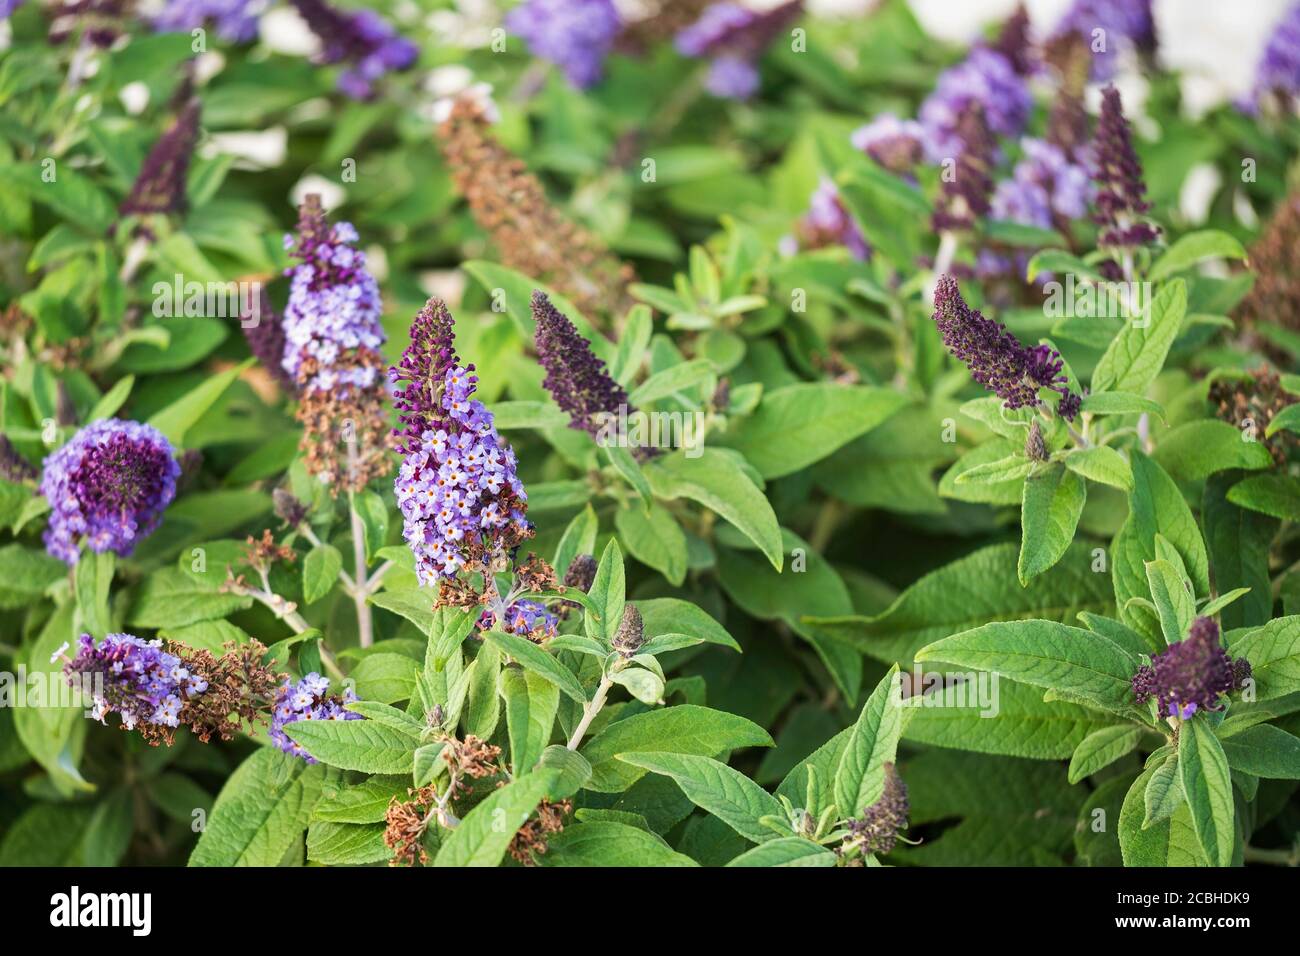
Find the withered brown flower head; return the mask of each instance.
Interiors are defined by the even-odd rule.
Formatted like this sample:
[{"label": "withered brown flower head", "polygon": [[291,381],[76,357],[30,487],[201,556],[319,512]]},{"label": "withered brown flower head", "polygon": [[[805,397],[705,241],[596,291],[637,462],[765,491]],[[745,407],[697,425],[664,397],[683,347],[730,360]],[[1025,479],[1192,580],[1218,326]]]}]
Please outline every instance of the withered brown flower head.
[{"label": "withered brown flower head", "polygon": [[504,263],[564,294],[588,317],[601,315],[620,316],[633,304],[626,287],[636,279],[631,267],[615,258],[597,238],[560,214],[548,199],[540,181],[492,135],[482,107],[467,96],[458,98],[439,130],[441,146],[458,190],[465,198],[478,224],[490,235]]},{"label": "withered brown flower head", "polygon": [[549,563],[534,553],[529,553],[525,561],[515,569],[516,584],[527,592],[540,592],[557,590],[559,584],[556,573]]},{"label": "withered brown flower head", "polygon": [[277,689],[286,676],[270,669],[262,663],[267,648],[255,639],[243,644],[228,642],[220,656],[180,644],[169,645],[169,649],[181,659],[187,670],[206,681],[207,689],[201,694],[187,699],[179,717],[180,723],[189,727],[201,741],[208,742],[213,735],[222,740],[232,740],[242,725],[250,729],[265,716],[266,707],[275,697]]},{"label": "withered brown flower head", "polygon": [[393,853],[389,866],[412,866],[417,863],[426,864],[429,858],[423,842],[423,836],[432,817],[432,811],[437,801],[437,793],[431,786],[409,791],[410,800],[402,801],[395,797],[390,802],[385,815],[384,843]]},{"label": "withered brown flower head", "polygon": [[276,561],[294,562],[296,555],[292,549],[278,544],[269,529],[264,529],[260,539],[249,535],[246,540],[246,553],[245,560],[247,564],[260,572],[266,572]]},{"label": "withered brown flower head", "polygon": [[1257,324],[1275,323],[1294,331],[1300,331],[1300,192],[1289,196],[1279,205],[1262,233],[1249,250],[1250,261],[1256,273],[1256,280],[1250,292],[1238,307],[1237,315],[1248,327]]},{"label": "withered brown flower head", "polygon": [[441,756],[448,765],[452,778],[459,792],[467,792],[468,786],[461,778],[480,779],[502,773],[502,768],[499,762],[501,748],[485,741],[470,733],[462,741],[447,739]]},{"label": "withered brown flower head", "polygon": [[[370,482],[392,471],[393,461],[388,452],[394,448],[382,385],[368,388],[353,388],[343,393],[314,389],[300,394],[296,415],[304,430],[300,446],[304,452],[307,471],[322,480],[334,496],[345,491],[363,491]],[[332,369],[354,368],[374,371],[377,382],[381,382],[387,364],[377,351],[361,348],[334,361]],[[308,358],[303,361],[299,374],[300,382],[315,376],[321,367],[316,359]]]},{"label": "withered brown flower head", "polygon": [[1061,149],[1072,162],[1080,162],[1082,151],[1091,139],[1090,123],[1083,99],[1092,64],[1092,57],[1088,44],[1080,34],[1071,32],[1052,41],[1047,52],[1047,58],[1058,74],[1057,92],[1049,112],[1046,140]]},{"label": "withered brown flower head", "polygon": [[1291,460],[1296,459],[1300,446],[1300,438],[1285,428],[1270,437],[1265,437],[1270,422],[1286,407],[1296,402],[1299,398],[1283,389],[1279,374],[1265,365],[1238,379],[1220,378],[1211,384],[1208,395],[1218,418],[1240,429],[1250,428],[1255,440],[1262,442],[1278,466],[1284,466]]},{"label": "withered brown flower head", "polygon": [[543,799],[532,816],[517,831],[508,848],[511,857],[524,866],[532,866],[536,864],[535,855],[544,854],[547,850],[547,838],[563,830],[565,819],[572,813],[572,802],[568,799],[553,802],[549,800]]}]

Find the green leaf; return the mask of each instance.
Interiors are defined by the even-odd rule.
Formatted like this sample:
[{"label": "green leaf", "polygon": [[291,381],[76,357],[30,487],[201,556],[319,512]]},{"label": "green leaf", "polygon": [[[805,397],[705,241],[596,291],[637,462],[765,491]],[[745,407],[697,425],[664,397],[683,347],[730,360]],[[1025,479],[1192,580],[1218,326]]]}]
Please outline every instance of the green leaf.
[{"label": "green leaf", "polygon": [[1188,482],[1201,480],[1216,472],[1232,469],[1263,469],[1272,466],[1272,457],[1262,443],[1248,439],[1245,433],[1225,422],[1212,419],[1206,419],[1182,424],[1161,436],[1153,457],[1175,480]]},{"label": "green leaf", "polygon": [[411,698],[414,692],[418,664],[408,655],[379,651],[368,654],[358,662],[349,675],[354,682],[357,695],[363,700],[389,704]]},{"label": "green leaf", "polygon": [[1166,643],[1170,645],[1181,640],[1196,615],[1195,600],[1191,590],[1191,584],[1181,570],[1166,560],[1155,560],[1145,565],[1153,602],[1156,608]]},{"label": "green leaf", "polygon": [[67,567],[59,560],[41,551],[26,548],[16,542],[0,547],[0,610],[27,607],[38,603],[47,588],[67,574]]},{"label": "green leaf", "polygon": [[1072,471],[1090,480],[1126,491],[1131,490],[1133,485],[1132,471],[1127,460],[1118,452],[1108,446],[1096,446],[1088,448],[1070,449],[1062,459],[1065,466]]},{"label": "green leaf", "polygon": [[660,572],[673,586],[680,586],[684,581],[688,562],[687,539],[676,519],[665,507],[652,501],[648,508],[624,507],[615,511],[615,526],[620,539],[634,558],[651,568]]},{"label": "green leaf", "polygon": [[615,759],[620,754],[647,752],[664,752],[713,756],[735,748],[772,745],[771,737],[760,726],[740,716],[699,706],[686,704],[637,714],[615,721],[589,740],[581,751],[593,768],[588,788],[600,792],[617,792],[628,788],[645,772]]},{"label": "green leaf", "polygon": [[550,739],[559,705],[559,693],[555,685],[538,674],[515,667],[505,667],[500,674],[500,693],[504,702],[510,747],[512,772],[516,778],[529,771],[539,760]]},{"label": "green leaf", "polygon": [[1171,245],[1153,264],[1147,275],[1148,281],[1155,282],[1188,269],[1205,260],[1219,258],[1246,259],[1246,250],[1236,238],[1224,231],[1208,229],[1183,235]]},{"label": "green leaf", "polygon": [[1182,787],[1191,811],[1192,824],[1202,849],[1212,866],[1228,866],[1231,861],[1234,839],[1234,806],[1228,762],[1222,747],[1204,718],[1183,721],[1179,735],[1178,758]]},{"label": "green leaf", "polygon": [[313,809],[320,797],[329,772],[323,765],[309,765],[301,759],[269,747],[258,750],[240,765],[221,789],[205,827],[189,859],[189,866],[229,867],[234,866],[276,866],[306,828]]},{"label": "green leaf", "polygon": [[315,807],[312,819],[331,822],[361,824],[382,822],[393,797],[406,799],[412,782],[408,776],[372,776],[352,786],[331,790],[327,788],[325,794]]},{"label": "green leaf", "polygon": [[1086,500],[1086,484],[1077,474],[1060,464],[1054,463],[1025,479],[1022,503],[1022,542],[1017,568],[1018,577],[1022,585],[1055,565],[1065,553],[1072,541]]},{"label": "green leaf", "polygon": [[524,638],[498,631],[489,631],[483,635],[485,640],[495,645],[503,652],[525,668],[537,674],[554,685],[569,698],[580,704],[585,704],[587,699],[579,680],[563,663],[542,648]]},{"label": "green leaf", "polygon": [[570,422],[570,416],[552,402],[534,401],[506,401],[493,403],[491,407],[495,426],[501,431],[515,429],[546,429],[567,427]]},{"label": "green leaf", "polygon": [[583,614],[584,629],[587,636],[608,646],[616,635],[623,618],[625,599],[625,570],[621,550],[616,539],[611,538],[602,555],[592,584],[587,590],[587,595],[597,610],[597,614]]},{"label": "green leaf", "polygon": [[633,867],[698,866],[694,860],[671,849],[663,839],[638,827],[608,820],[594,820],[569,826],[548,841],[548,850],[538,860],[541,865],[552,867]]},{"label": "green leaf", "polygon": [[1230,649],[1234,657],[1244,657],[1250,662],[1257,700],[1263,701],[1300,691],[1300,616],[1289,616],[1276,619],[1239,637],[1231,640]]},{"label": "green leaf", "polygon": [[434,635],[435,615],[433,608],[435,596],[432,591],[418,588],[408,588],[380,591],[368,597],[371,603],[397,614],[413,623],[427,636]]},{"label": "green leaf", "polygon": [[1068,770],[1068,781],[1074,784],[1108,766],[1130,752],[1136,747],[1141,736],[1141,729],[1134,726],[1119,725],[1100,728],[1087,736],[1073,752]]},{"label": "green leaf", "polygon": [[224,618],[237,610],[246,609],[252,605],[254,599],[234,594],[214,593],[178,569],[169,567],[150,574],[145,580],[128,615],[128,623],[139,627],[152,628],[176,628],[202,621]]},{"label": "green leaf", "polygon": [[850,736],[835,774],[834,784],[835,802],[841,817],[856,817],[881,796],[885,783],[885,765],[894,762],[904,723],[899,670],[896,664],[878,684],[864,704]]},{"label": "green leaf", "polygon": [[311,604],[328,594],[335,584],[339,581],[342,568],[342,557],[338,549],[327,543],[312,548],[303,561],[303,596],[306,603]]},{"label": "green leaf", "polygon": [[540,770],[526,776],[518,778],[493,792],[466,815],[445,839],[433,863],[437,867],[494,867],[499,865],[513,837],[554,783],[559,774],[553,770]]},{"label": "green leaf", "polygon": [[418,738],[374,720],[337,720],[297,721],[285,726],[286,734],[320,762],[343,769],[370,773],[391,774],[410,773],[414,752],[419,742]]},{"label": "green leaf", "polygon": [[1264,474],[1245,478],[1231,487],[1227,493],[1227,500],[1243,508],[1287,521],[1300,521],[1300,479],[1285,474]]},{"label": "green leaf", "polygon": [[633,389],[629,397],[630,405],[636,407],[642,406],[698,385],[715,374],[714,364],[706,359],[695,359],[676,363],[650,376],[645,382]]},{"label": "green leaf", "polygon": [[381,823],[365,824],[353,824],[320,821],[312,823],[308,829],[306,845],[307,857],[312,862],[327,866],[360,865],[390,859],[393,851],[387,847],[384,841],[385,826]]},{"label": "green leaf", "polygon": [[798,837],[784,837],[756,846],[729,861],[727,867],[835,867],[838,863],[838,857],[832,851],[808,840]]},{"label": "green leaf", "polygon": [[105,635],[112,629],[109,608],[109,595],[115,567],[115,556],[111,551],[98,554],[90,553],[82,555],[76,566],[74,574],[77,602],[83,628],[97,637]]},{"label": "green leaf", "polygon": [[602,445],[602,451],[622,477],[629,483],[646,506],[650,503],[652,495],[650,486],[639,464],[627,448],[611,440]]},{"label": "green leaf", "polygon": [[764,816],[786,817],[782,806],[777,800],[744,775],[723,763],[706,756],[657,752],[641,752],[618,756],[621,761],[674,779],[683,792],[696,806],[717,817],[746,839],[755,843],[764,843],[780,835],[757,821]]},{"label": "green leaf", "polygon": [[1300,739],[1279,727],[1268,724],[1261,724],[1241,731],[1220,741],[1229,765],[1233,770],[1266,779],[1300,780]]},{"label": "green leaf", "polygon": [[485,740],[490,739],[500,719],[500,702],[499,681],[502,665],[501,654],[497,646],[485,641],[480,647],[471,668],[467,694],[467,709],[464,723],[467,732]]},{"label": "green leaf", "polygon": [[574,558],[581,554],[593,555],[598,525],[598,520],[591,506],[587,504],[569,523],[556,549],[553,566],[557,573],[562,578]]},{"label": "green leaf", "polygon": [[1167,415],[1159,403],[1141,396],[1121,391],[1111,391],[1090,393],[1083,398],[1081,407],[1083,412],[1100,415],[1146,414],[1155,416],[1163,421]]},{"label": "green leaf", "polygon": [[184,440],[187,433],[217,401],[240,375],[255,363],[256,359],[250,358],[239,364],[205,379],[202,383],[166,407],[151,416],[147,423],[158,429],[174,446],[181,448],[185,446]]},{"label": "green leaf", "polygon": [[644,653],[657,653],[653,648],[656,643],[663,640],[672,640],[680,646],[688,646],[702,642],[725,646],[740,652],[740,646],[730,634],[713,618],[695,603],[675,598],[657,598],[633,602],[641,614],[647,643]]},{"label": "green leaf", "polygon": [[665,687],[664,681],[658,674],[643,668],[630,667],[610,673],[609,677],[612,682],[625,688],[633,698],[647,705],[662,704]]},{"label": "green leaf", "polygon": [[1100,634],[1051,621],[1030,620],[988,624],[939,641],[926,647],[916,655],[916,661],[942,661],[956,666],[992,671],[1014,680],[1065,693],[1071,698],[1126,717],[1133,717],[1136,712],[1132,697],[1131,679],[1138,663],[1129,653]]},{"label": "green leaf", "polygon": [[1143,394],[1162,369],[1170,347],[1180,328],[1187,306],[1187,291],[1185,281],[1176,280],[1163,286],[1156,294],[1150,306],[1150,317],[1145,326],[1137,324],[1140,320],[1128,320],[1099,361],[1093,374],[1092,387],[1094,392],[1119,391]]},{"label": "green leaf", "polygon": [[1143,798],[1144,806],[1144,817],[1141,825],[1144,830],[1170,819],[1184,801],[1179,764],[1177,753],[1173,751],[1156,768],[1149,778]]},{"label": "green leaf", "polygon": [[766,393],[755,413],[740,423],[728,437],[728,444],[743,453],[766,480],[795,473],[828,456],[852,440],[876,427],[909,403],[908,397],[893,389],[863,386],[846,386],[828,382],[789,385]]}]

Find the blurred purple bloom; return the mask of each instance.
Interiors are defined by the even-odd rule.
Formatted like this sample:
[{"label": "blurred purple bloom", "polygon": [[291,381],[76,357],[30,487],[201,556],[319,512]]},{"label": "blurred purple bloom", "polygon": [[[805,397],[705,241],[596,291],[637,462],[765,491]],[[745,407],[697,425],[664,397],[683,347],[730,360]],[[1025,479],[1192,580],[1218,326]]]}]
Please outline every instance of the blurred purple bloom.
[{"label": "blurred purple bloom", "polygon": [[800,246],[812,249],[835,245],[844,245],[855,258],[864,261],[870,258],[871,248],[854,219],[845,207],[835,184],[830,178],[823,177],[811,196],[808,211],[799,222],[797,233]]},{"label": "blurred purple bloom", "polygon": [[23,4],[24,0],[0,0],[0,19],[5,19],[11,16],[16,9]]},{"label": "blurred purple bloom", "polygon": [[991,218],[1051,229],[1056,217],[1067,220],[1079,219],[1086,214],[1091,185],[1089,173],[1084,167],[1070,162],[1059,148],[1042,140],[1026,138],[1022,141],[1023,158],[1016,165],[1012,178],[1000,182],[991,199]]},{"label": "blurred purple bloom", "polygon": [[1151,658],[1150,663],[1140,667],[1132,679],[1132,685],[1139,705],[1154,697],[1162,714],[1187,719],[1198,711],[1220,710],[1220,697],[1242,686],[1251,675],[1251,666],[1245,658],[1231,659],[1220,643],[1218,625],[1210,617],[1199,617],[1193,622],[1185,639],[1173,644]]},{"label": "blurred purple bloom", "polygon": [[210,20],[215,23],[218,36],[227,41],[241,43],[255,39],[258,32],[259,17],[265,4],[262,0],[168,0],[166,7],[154,17],[152,23],[158,32],[187,32],[203,26]]},{"label": "blurred purple bloom", "polygon": [[67,677],[98,678],[92,709],[93,716],[102,723],[109,713],[118,712],[124,728],[130,730],[142,724],[173,728],[179,727],[179,717],[186,700],[201,694],[209,688],[206,680],[185,668],[180,658],[165,651],[161,640],[146,641],[129,634],[111,633],[97,646],[89,633],[79,637],[76,656],[72,660],[65,659],[64,672]]},{"label": "blurred purple bloom", "polygon": [[802,0],[793,0],[765,12],[754,11],[732,2],[716,3],[706,8],[697,21],[679,32],[675,39],[675,46],[682,55],[694,58],[708,57],[711,63],[705,86],[712,94],[725,98],[746,99],[756,93],[759,86],[759,76],[756,64],[776,35],[802,12]]},{"label": "blurred purple bloom", "polygon": [[604,62],[622,28],[622,23],[612,0],[526,0],[507,15],[505,27],[523,37],[533,55],[558,65],[575,88],[585,89],[595,84],[602,75]]},{"label": "blurred purple bloom", "polygon": [[[354,247],[359,235],[348,221],[330,225],[316,195],[310,195],[301,207],[297,235],[285,235],[285,245],[301,263],[289,269],[291,287],[282,322],[285,338],[283,369],[306,390],[347,393],[353,386],[365,390],[375,383],[379,374],[373,366],[344,360],[353,349],[379,350],[386,338],[380,323],[382,305],[377,283],[366,267],[365,254]],[[303,372],[304,364],[310,362],[311,371]]]},{"label": "blurred purple bloom", "polygon": [[958,128],[962,113],[971,102],[978,102],[983,109],[987,125],[995,135],[1011,137],[1018,136],[1023,130],[1033,105],[1028,87],[1005,57],[986,47],[976,47],[967,59],[946,71],[940,76],[935,89],[920,107],[919,118],[927,132],[926,144],[930,159],[936,162],[958,155],[964,147]]},{"label": "blurred purple bloom", "polygon": [[850,139],[854,147],[866,153],[884,168],[901,175],[910,172],[927,153],[925,128],[915,120],[901,120],[896,115],[887,112],[879,114],[874,120],[852,132]]},{"label": "blurred purple bloom", "polygon": [[1072,33],[1080,33],[1092,54],[1092,76],[1094,80],[1107,80],[1118,70],[1118,59],[1121,49],[1129,45],[1141,50],[1151,50],[1155,44],[1155,32],[1150,0],[1076,0],[1053,31],[1053,39]]},{"label": "blurred purple bloom", "polygon": [[285,733],[284,726],[302,720],[355,720],[364,719],[361,714],[346,709],[345,705],[358,699],[350,686],[342,696],[328,694],[330,680],[312,671],[296,683],[287,680],[280,689],[272,706],[272,720],[268,735],[274,744],[282,751],[304,759],[311,765],[317,762],[304,748]]},{"label": "blurred purple bloom", "polygon": [[134,215],[171,214],[184,212],[187,207],[187,181],[189,166],[199,133],[200,104],[197,99],[190,99],[180,111],[172,125],[157,140],[146,156],[129,194],[118,207],[122,216]]},{"label": "blurred purple bloom", "polygon": [[322,42],[321,61],[330,64],[345,62],[349,65],[338,77],[337,85],[342,92],[354,99],[367,99],[374,95],[374,84],[387,72],[409,68],[417,60],[419,49],[414,43],[398,35],[392,26],[378,14],[369,10],[341,11],[320,0],[291,0],[294,6],[307,24]]},{"label": "blurred purple bloom", "polygon": [[45,459],[40,491],[50,503],[51,512],[44,538],[48,553],[74,566],[79,559],[79,541],[84,537],[92,551],[99,553],[111,550],[122,556],[130,555],[137,543],[155,530],[165,509],[174,498],[180,469],[169,441],[154,427],[136,422],[112,419],[96,421],[77,432],[70,441]]},{"label": "blurred purple bloom", "polygon": [[1282,113],[1291,113],[1296,97],[1300,92],[1300,2],[1289,8],[1277,25],[1267,44],[1256,69],[1255,79],[1250,95],[1238,104],[1242,109],[1252,114],[1256,114],[1262,105],[1275,105]]}]

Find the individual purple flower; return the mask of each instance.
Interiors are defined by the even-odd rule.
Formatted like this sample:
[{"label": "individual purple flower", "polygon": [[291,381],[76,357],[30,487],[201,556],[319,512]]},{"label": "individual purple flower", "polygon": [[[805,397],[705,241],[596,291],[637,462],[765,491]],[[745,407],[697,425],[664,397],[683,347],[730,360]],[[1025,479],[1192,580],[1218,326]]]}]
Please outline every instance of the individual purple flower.
[{"label": "individual purple flower", "polygon": [[1300,2],[1289,8],[1277,24],[1258,63],[1251,93],[1238,104],[1245,111],[1255,115],[1262,107],[1284,115],[1292,114],[1300,86]]},{"label": "individual purple flower", "polygon": [[482,630],[490,630],[496,626],[508,633],[529,639],[535,643],[540,643],[556,636],[559,619],[541,603],[526,599],[520,599],[513,602],[506,611],[503,620],[498,623],[493,612],[485,609],[476,625]]},{"label": "individual purple flower", "polygon": [[77,432],[69,442],[46,458],[40,490],[52,506],[48,527],[44,535],[47,552],[71,565],[77,564],[81,538],[97,553],[111,550],[122,556],[130,555],[137,543],[155,530],[164,510],[174,498],[180,470],[170,443],[158,430],[148,424],[113,419],[96,421]]},{"label": "individual purple flower", "polygon": [[522,37],[533,55],[559,66],[571,84],[582,90],[593,85],[602,77],[604,62],[623,26],[613,0],[526,0],[506,17],[506,27]]},{"label": "individual purple flower", "polygon": [[420,50],[414,43],[396,34],[392,26],[379,15],[371,10],[341,11],[320,0],[292,0],[293,5],[311,30],[320,38],[322,44],[321,61],[328,64],[347,63],[347,68],[338,76],[337,87],[346,95],[355,99],[368,99],[373,96],[375,83],[388,72],[407,69],[414,64]]},{"label": "individual purple flower", "polygon": [[1032,99],[1025,81],[1003,55],[985,47],[976,47],[964,61],[949,69],[940,76],[935,89],[920,107],[919,118],[927,133],[926,142],[930,160],[937,162],[959,155],[967,145],[958,127],[969,103],[978,103],[982,108],[987,126],[993,134],[1009,137],[1018,136],[1023,131],[1032,107]]},{"label": "individual purple flower", "polygon": [[887,854],[893,850],[899,837],[899,833],[907,827],[910,808],[907,787],[895,770],[893,763],[886,763],[884,767],[885,773],[884,786],[881,796],[864,810],[860,817],[847,821],[847,832],[844,838],[845,849],[853,848],[864,854]]},{"label": "individual purple flower", "polygon": [[1232,659],[1220,644],[1218,626],[1211,617],[1199,617],[1194,620],[1185,639],[1170,645],[1163,651],[1151,657],[1150,663],[1141,665],[1131,681],[1139,705],[1155,698],[1160,713],[1186,720],[1198,711],[1215,711],[1221,709],[1220,698],[1235,689],[1241,688],[1251,675],[1251,666],[1245,658]]},{"label": "individual purple flower", "polygon": [[1099,245],[1113,249],[1129,250],[1150,244],[1158,238],[1159,230],[1142,217],[1151,207],[1145,199],[1146,190],[1141,163],[1133,146],[1130,124],[1123,114],[1120,94],[1112,85],[1103,89],[1101,113],[1092,146],[1092,174],[1096,187],[1094,220],[1101,226]]},{"label": "individual purple flower", "polygon": [[203,677],[188,670],[179,657],[164,650],[162,640],[145,641],[130,634],[110,633],[97,645],[89,633],[80,635],[75,658],[65,658],[64,673],[70,682],[93,689],[92,715],[102,723],[110,712],[119,714],[123,729],[139,728],[147,737],[169,737],[169,731],[179,726],[181,713],[186,701],[205,692],[209,686]]},{"label": "individual purple flower", "polygon": [[184,212],[188,206],[186,194],[188,170],[199,132],[200,103],[192,98],[184,105],[171,126],[156,142],[146,157],[128,195],[118,207],[121,216],[143,216],[157,214],[178,214]]},{"label": "individual purple flower", "polygon": [[414,556],[420,585],[433,585],[455,576],[459,569],[499,571],[510,553],[533,532],[526,518],[526,492],[517,475],[515,453],[497,434],[492,415],[474,395],[477,380],[473,366],[462,367],[452,347],[452,319],[444,304],[432,298],[414,319],[411,342],[397,367],[391,369],[391,379],[410,383],[397,396],[407,450],[394,487],[403,519],[403,534]]},{"label": "individual purple flower", "polygon": [[563,411],[570,415],[570,426],[596,437],[603,417],[617,414],[623,406],[629,415],[635,410],[629,406],[627,393],[608,373],[604,361],[596,356],[588,342],[565,315],[555,308],[546,295],[539,290],[534,290],[531,300],[531,309],[535,327],[535,344],[540,364],[547,372],[542,384]]},{"label": "individual purple flower", "polygon": [[265,3],[261,0],[167,0],[167,5],[151,19],[154,29],[160,32],[186,32],[202,27],[210,21],[214,23],[219,37],[229,42],[240,43],[250,42],[257,37],[259,18]]},{"label": "individual purple flower", "polygon": [[1117,72],[1120,52],[1127,47],[1150,51],[1155,45],[1155,32],[1150,0],[1076,0],[1053,31],[1052,38],[1060,38],[1072,33],[1080,34],[1092,52],[1092,77],[1096,80],[1107,80]]},{"label": "individual purple flower", "polygon": [[279,690],[272,706],[272,719],[268,734],[273,743],[282,751],[304,759],[310,764],[317,762],[304,748],[285,733],[285,726],[303,720],[355,720],[364,719],[361,714],[346,709],[345,705],[358,699],[350,686],[341,696],[329,694],[329,680],[315,672],[310,672],[297,682],[286,681]]},{"label": "individual purple flower", "polygon": [[366,254],[354,248],[359,236],[350,222],[329,223],[317,195],[308,196],[302,206],[296,235],[285,235],[285,246],[300,263],[286,271],[292,281],[283,319],[285,342],[282,367],[305,390],[326,393],[347,392],[352,388],[369,389],[379,375],[376,364],[348,360],[357,351],[377,352],[386,339],[379,319],[383,308],[377,282],[366,268]]},{"label": "individual purple flower", "polygon": [[793,0],[761,13],[732,2],[714,3],[705,10],[696,22],[680,31],[675,38],[675,46],[682,55],[694,58],[708,58],[711,62],[705,85],[712,94],[725,98],[746,99],[758,91],[759,76],[756,64],[775,37],[802,12],[802,0]]},{"label": "individual purple flower", "polygon": [[1058,413],[1067,420],[1073,420],[1082,400],[1070,390],[1062,358],[1055,350],[1045,345],[1027,347],[999,322],[985,317],[966,303],[954,278],[945,274],[939,281],[936,289],[934,319],[946,348],[958,359],[967,365],[974,380],[1003,399],[1005,407],[1012,409],[1040,405],[1039,390],[1045,388],[1059,392]]},{"label": "individual purple flower", "polygon": [[853,146],[868,155],[887,170],[899,175],[908,175],[927,154],[925,128],[916,120],[902,120],[892,113],[885,112],[877,115],[875,119],[854,131],[849,138]]},{"label": "individual purple flower", "polygon": [[871,249],[856,221],[846,209],[835,184],[831,179],[823,177],[811,196],[808,210],[799,223],[796,230],[799,245],[804,248],[814,249],[834,245],[841,245],[847,248],[854,258],[865,261],[870,258]]}]

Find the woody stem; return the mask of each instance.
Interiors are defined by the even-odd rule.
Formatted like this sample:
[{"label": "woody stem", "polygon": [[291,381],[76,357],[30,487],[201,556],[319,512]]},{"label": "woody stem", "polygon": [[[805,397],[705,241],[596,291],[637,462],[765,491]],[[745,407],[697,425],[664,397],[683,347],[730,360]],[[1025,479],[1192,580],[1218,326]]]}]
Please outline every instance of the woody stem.
[{"label": "woody stem", "polygon": [[576,750],[581,742],[592,721],[603,707],[609,690],[614,682],[606,675],[602,679],[593,698],[585,705],[583,715],[566,746],[570,750]]}]

